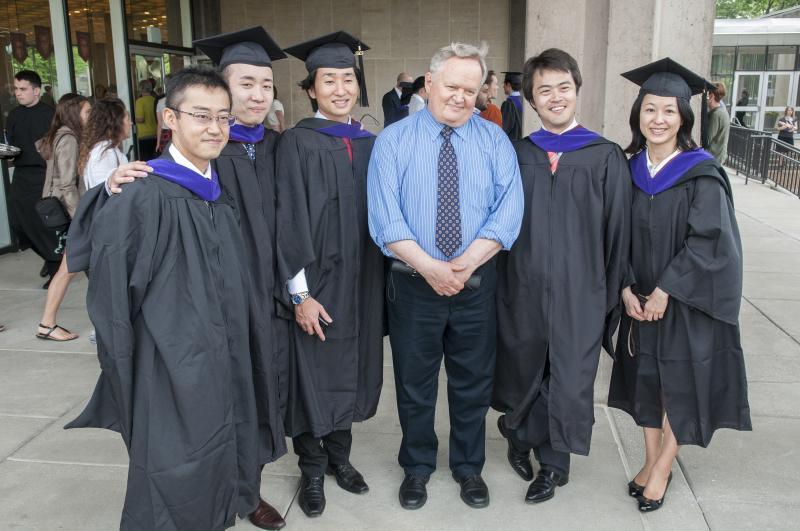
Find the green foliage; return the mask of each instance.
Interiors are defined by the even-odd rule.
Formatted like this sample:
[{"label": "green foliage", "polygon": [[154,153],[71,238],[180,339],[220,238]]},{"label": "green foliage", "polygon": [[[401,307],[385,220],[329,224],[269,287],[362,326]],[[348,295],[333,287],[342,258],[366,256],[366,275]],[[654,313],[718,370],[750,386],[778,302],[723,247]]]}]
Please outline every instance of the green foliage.
[{"label": "green foliage", "polygon": [[716,0],[716,18],[755,18],[784,9],[800,5],[800,0]]}]

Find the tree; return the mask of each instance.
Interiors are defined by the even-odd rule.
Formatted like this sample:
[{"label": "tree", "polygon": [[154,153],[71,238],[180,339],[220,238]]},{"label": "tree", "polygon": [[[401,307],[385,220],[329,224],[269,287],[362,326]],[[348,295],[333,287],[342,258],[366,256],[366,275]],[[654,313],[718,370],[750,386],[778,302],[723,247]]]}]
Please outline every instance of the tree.
[{"label": "tree", "polygon": [[755,18],[784,9],[800,5],[800,0],[716,0],[716,18]]}]

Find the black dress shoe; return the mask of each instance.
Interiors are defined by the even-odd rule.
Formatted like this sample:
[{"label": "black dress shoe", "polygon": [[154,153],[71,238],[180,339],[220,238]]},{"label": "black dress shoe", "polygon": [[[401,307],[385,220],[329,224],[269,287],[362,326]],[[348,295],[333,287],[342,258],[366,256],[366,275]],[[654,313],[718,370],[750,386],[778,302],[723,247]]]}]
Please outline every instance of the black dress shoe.
[{"label": "black dress shoe", "polygon": [[[666,493],[672,478],[672,474],[670,471],[665,489],[664,494],[661,499],[657,500],[652,500],[647,498],[642,494],[639,498],[638,505],[639,503],[639,510],[642,512],[651,512],[659,509],[664,504]],[[641,490],[644,491],[644,488]]]},{"label": "black dress shoe", "polygon": [[504,416],[498,417],[498,428],[501,434],[507,441],[508,446],[507,455],[507,459],[512,469],[525,481],[531,481],[533,478],[533,470],[530,459],[530,451],[522,452],[515,448],[504,426],[503,422]]},{"label": "black dress shoe", "polygon": [[298,504],[303,512],[309,517],[316,517],[321,515],[325,508],[326,503],[324,491],[324,476],[310,477],[303,474],[301,478],[300,492],[298,498]]},{"label": "black dress shoe", "polygon": [[426,483],[428,482],[428,478],[409,474],[406,474],[399,490],[399,500],[401,505],[404,509],[413,510],[421,508],[426,503],[427,499]]},{"label": "black dress shoe", "polygon": [[631,480],[628,484],[628,490],[629,496],[636,498],[642,496],[645,486],[640,485]]},{"label": "black dress shoe", "polygon": [[44,263],[39,273],[40,278],[45,278],[49,273],[49,269],[47,263]]},{"label": "black dress shoe", "polygon": [[528,488],[525,499],[526,503],[538,503],[546,501],[554,497],[555,490],[557,486],[565,486],[568,482],[568,476],[563,476],[553,471],[545,469],[541,469],[537,474],[535,478]]},{"label": "black dress shoe", "polygon": [[483,508],[488,506],[490,501],[488,487],[480,475],[471,475],[460,477],[453,473],[453,478],[460,484],[461,488],[460,497],[469,506],[473,508]]},{"label": "black dress shoe", "polygon": [[249,519],[252,524],[259,528],[274,531],[280,530],[287,524],[279,512],[273,507],[262,499],[261,498],[255,511],[249,515]]},{"label": "black dress shoe", "polygon": [[362,476],[351,464],[347,463],[342,465],[329,464],[326,471],[327,474],[335,476],[338,485],[343,489],[349,492],[357,494],[362,494],[368,492],[369,488]]}]

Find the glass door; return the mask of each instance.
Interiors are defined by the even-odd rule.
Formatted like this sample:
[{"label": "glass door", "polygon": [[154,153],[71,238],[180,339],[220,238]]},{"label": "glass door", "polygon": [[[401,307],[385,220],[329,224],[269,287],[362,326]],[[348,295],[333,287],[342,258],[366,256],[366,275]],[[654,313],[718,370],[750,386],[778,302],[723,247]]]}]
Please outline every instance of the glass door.
[{"label": "glass door", "polygon": [[732,107],[732,119],[734,124],[744,126],[749,128],[758,129],[760,125],[760,117],[759,108],[760,98],[762,91],[762,73],[736,73],[734,84],[734,103]]},{"label": "glass door", "polygon": [[765,73],[765,84],[763,110],[763,117],[760,129],[770,132],[777,132],[776,125],[777,120],[783,115],[786,107],[790,105],[792,101],[793,78],[794,74],[790,72],[785,73]]}]

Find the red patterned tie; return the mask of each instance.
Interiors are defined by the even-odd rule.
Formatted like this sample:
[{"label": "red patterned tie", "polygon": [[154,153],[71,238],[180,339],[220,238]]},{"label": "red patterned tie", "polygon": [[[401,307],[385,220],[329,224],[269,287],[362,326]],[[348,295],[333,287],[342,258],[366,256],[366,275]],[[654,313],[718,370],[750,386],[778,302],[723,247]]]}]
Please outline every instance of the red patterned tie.
[{"label": "red patterned tie", "polygon": [[558,165],[559,157],[560,157],[558,153],[554,152],[547,152],[550,164],[551,173],[554,174],[556,171]]}]

